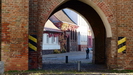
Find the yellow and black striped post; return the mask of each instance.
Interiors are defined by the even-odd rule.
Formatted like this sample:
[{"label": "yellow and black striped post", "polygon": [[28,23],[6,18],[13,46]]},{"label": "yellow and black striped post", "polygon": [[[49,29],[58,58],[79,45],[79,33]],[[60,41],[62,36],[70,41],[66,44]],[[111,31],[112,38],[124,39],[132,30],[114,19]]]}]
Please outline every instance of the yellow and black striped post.
[{"label": "yellow and black striped post", "polygon": [[126,53],[126,37],[118,37],[118,53]]},{"label": "yellow and black striped post", "polygon": [[29,35],[29,51],[37,51],[37,36],[35,35]]}]

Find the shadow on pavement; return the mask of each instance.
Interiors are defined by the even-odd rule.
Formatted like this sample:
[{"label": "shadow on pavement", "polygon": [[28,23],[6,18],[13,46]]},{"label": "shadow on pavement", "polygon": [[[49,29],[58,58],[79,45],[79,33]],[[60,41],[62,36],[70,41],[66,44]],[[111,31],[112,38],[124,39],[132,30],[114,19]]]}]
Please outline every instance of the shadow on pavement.
[{"label": "shadow on pavement", "polygon": [[[90,54],[90,58],[88,59],[87,60],[85,55],[87,54],[83,51],[78,52],[80,51],[77,52],[73,52],[60,54],[54,54],[44,55],[43,58],[43,68],[44,70],[48,70],[57,71],[55,70],[60,71],[77,71],[79,66],[78,65],[78,61],[81,61],[80,66],[80,70],[83,72],[102,72],[107,71],[106,66],[104,65],[91,64],[92,62],[92,51]],[[65,63],[65,56],[66,56],[70,57],[68,59],[68,63]]]},{"label": "shadow on pavement", "polygon": [[[43,64],[43,69],[46,70],[59,71],[78,71],[78,63],[65,63],[63,64]],[[106,72],[109,70],[107,70],[105,65],[101,65],[91,64],[81,63],[80,66],[80,71],[85,72]]]}]

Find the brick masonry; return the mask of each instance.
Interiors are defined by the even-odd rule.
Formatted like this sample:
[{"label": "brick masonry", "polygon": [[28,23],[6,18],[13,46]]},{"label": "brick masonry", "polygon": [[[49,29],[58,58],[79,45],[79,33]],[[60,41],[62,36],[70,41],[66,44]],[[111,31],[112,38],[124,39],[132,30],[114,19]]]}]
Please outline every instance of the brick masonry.
[{"label": "brick masonry", "polygon": [[116,13],[117,17],[116,15],[117,20],[118,32],[118,37],[121,36],[123,36],[127,38],[126,43],[127,48],[126,51],[128,53],[124,54],[120,54],[116,55],[119,57],[117,57],[118,61],[117,60],[118,66],[119,67],[123,67],[127,69],[133,69],[133,61],[132,63],[133,59],[133,53],[132,55],[133,49],[132,51],[133,45],[133,41],[132,36],[133,38],[132,32],[133,34],[133,29],[131,28],[133,28],[132,24],[133,26],[132,20],[133,22],[133,11],[132,13],[133,7],[132,9],[133,1],[131,0],[123,0],[125,1],[119,0],[121,1],[117,1],[117,9]]},{"label": "brick masonry", "polygon": [[28,13],[29,9],[28,11],[29,6],[28,3],[29,3],[28,1],[20,0],[1,0],[2,2],[2,21],[1,19],[2,23],[2,40],[1,44],[2,48],[1,47],[2,57],[2,61],[4,61],[5,65],[5,71],[12,70],[27,70],[28,68],[28,38]]},{"label": "brick masonry", "polygon": [[[37,48],[38,48],[37,52],[33,52],[37,58],[35,58],[31,55],[32,53],[29,54],[32,60],[36,61],[35,62],[31,64],[34,66],[30,68],[34,69],[37,68],[41,68],[42,64],[41,55],[41,45],[43,28],[45,23],[52,12],[61,4],[67,0],[31,0],[27,1],[23,0],[2,0],[2,16],[1,14],[2,20],[2,26],[1,24],[2,29],[1,32],[2,36],[1,49],[2,55],[2,59],[5,63],[5,70],[26,70],[28,69],[28,65],[32,65],[28,63],[28,34],[33,35],[31,34],[37,35],[38,43]],[[132,23],[133,17],[133,11],[132,13],[133,7],[132,9],[133,1],[131,0],[89,0],[92,1],[97,6],[101,9],[107,18],[107,19],[110,24],[112,32],[112,37],[107,37],[105,38],[106,42],[106,48],[105,46],[106,52],[106,63],[109,69],[110,68],[114,68],[129,69],[133,69],[133,56],[132,52],[133,44],[133,35],[132,37],[133,29]],[[119,53],[117,53],[117,38],[122,36],[127,38],[126,43],[127,48],[126,49],[127,52],[125,54]],[[94,30],[96,33],[97,29],[96,31],[97,27]]]}]

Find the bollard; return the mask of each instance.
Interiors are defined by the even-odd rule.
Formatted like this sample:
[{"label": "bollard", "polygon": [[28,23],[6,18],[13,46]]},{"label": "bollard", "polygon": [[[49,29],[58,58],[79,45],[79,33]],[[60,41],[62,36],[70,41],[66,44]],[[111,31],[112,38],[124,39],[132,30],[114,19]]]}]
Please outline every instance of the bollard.
[{"label": "bollard", "polygon": [[78,70],[80,73],[81,70],[81,66],[80,68],[81,64],[81,61],[78,61]]},{"label": "bollard", "polygon": [[66,63],[68,63],[68,56],[66,56]]}]

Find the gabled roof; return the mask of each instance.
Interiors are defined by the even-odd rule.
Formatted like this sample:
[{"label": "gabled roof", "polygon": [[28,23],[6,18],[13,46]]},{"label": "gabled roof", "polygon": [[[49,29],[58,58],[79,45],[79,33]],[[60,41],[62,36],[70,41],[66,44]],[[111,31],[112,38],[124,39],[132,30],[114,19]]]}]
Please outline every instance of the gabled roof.
[{"label": "gabled roof", "polygon": [[61,10],[57,12],[49,18],[50,21],[54,23],[54,25],[61,29],[61,30],[65,31],[74,30],[78,28],[78,26],[69,19],[71,18],[67,18],[69,17]]},{"label": "gabled roof", "polygon": [[49,19],[45,24],[44,29],[44,31],[55,32],[63,32],[55,26]]},{"label": "gabled roof", "polygon": [[59,11],[54,14],[57,19],[58,17],[58,21],[59,19],[60,21],[65,22],[76,25],[76,24],[71,21],[65,13],[61,10]]}]

